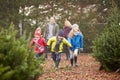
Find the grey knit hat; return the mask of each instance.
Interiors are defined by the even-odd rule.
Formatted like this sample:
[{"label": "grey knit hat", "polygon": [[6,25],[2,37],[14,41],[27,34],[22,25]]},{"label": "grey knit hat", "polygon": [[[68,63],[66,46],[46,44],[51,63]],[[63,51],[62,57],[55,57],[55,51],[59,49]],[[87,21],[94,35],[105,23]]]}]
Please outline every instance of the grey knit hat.
[{"label": "grey knit hat", "polygon": [[78,24],[74,24],[73,23],[72,28],[78,28],[79,30],[79,28]]}]

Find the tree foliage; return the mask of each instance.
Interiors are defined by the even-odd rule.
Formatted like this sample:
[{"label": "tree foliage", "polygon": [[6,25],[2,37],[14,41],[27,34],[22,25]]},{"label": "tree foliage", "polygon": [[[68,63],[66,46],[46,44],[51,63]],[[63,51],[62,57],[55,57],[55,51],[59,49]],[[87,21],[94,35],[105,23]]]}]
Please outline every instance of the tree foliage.
[{"label": "tree foliage", "polygon": [[8,28],[10,29],[2,29],[1,33],[0,34],[0,45],[1,43],[0,48],[0,80],[30,80],[34,78],[38,75],[39,75],[43,72],[42,65],[43,62],[41,58],[39,59],[34,58],[35,54],[34,52],[33,54],[33,51],[28,49],[28,45],[29,43],[30,37],[26,37],[26,35],[25,34],[19,38],[16,37],[17,32],[18,31],[14,29],[14,25],[12,23],[10,27]]},{"label": "tree foliage", "polygon": [[119,59],[120,55],[120,26],[119,22],[120,18],[120,12],[117,7],[115,7],[111,9],[110,14],[107,21],[108,21],[108,26],[109,24],[108,28],[103,32],[105,33],[101,33],[103,34],[97,38],[94,42],[94,52],[93,56],[100,62],[103,68],[104,69],[110,71],[115,71],[119,69],[120,69],[120,57]]},{"label": "tree foliage", "polygon": [[[60,28],[63,28],[64,24],[64,20],[67,18],[72,24],[76,23],[80,25],[80,28],[84,35],[85,43],[85,52],[87,52],[91,51],[92,41],[99,33],[96,32],[101,32],[103,29],[105,21],[106,23],[105,17],[108,17],[108,11],[109,9],[112,5],[113,1],[115,1],[116,2],[118,7],[119,7],[119,0],[30,0],[0,0],[0,21],[0,26],[6,28],[8,28],[8,26],[12,21],[15,25],[15,29],[16,29],[20,28],[18,26],[20,22],[22,23],[23,33],[26,29],[28,35],[30,31],[31,32],[33,33],[33,32],[36,28],[36,27],[40,26],[41,27],[43,32],[44,32],[44,27],[45,25],[48,21],[50,16],[54,16],[56,18],[56,22],[59,24]],[[91,22],[93,21],[96,20],[95,23],[94,27]],[[103,25],[99,25],[99,23],[103,23]],[[94,28],[95,30],[92,29]],[[100,29],[99,31],[97,30]],[[93,35],[95,36],[90,36]],[[87,28],[87,32],[86,30]],[[88,35],[89,34],[91,35]],[[88,44],[89,43],[91,44]]]}]

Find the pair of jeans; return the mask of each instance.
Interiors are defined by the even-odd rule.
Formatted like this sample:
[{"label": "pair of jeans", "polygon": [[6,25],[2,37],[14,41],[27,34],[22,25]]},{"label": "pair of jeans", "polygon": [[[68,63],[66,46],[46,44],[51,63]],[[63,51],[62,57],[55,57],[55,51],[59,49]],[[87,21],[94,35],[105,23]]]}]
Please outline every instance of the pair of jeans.
[{"label": "pair of jeans", "polygon": [[55,67],[58,67],[61,60],[61,53],[57,52],[52,52],[52,58],[55,64],[57,63],[57,66]]},{"label": "pair of jeans", "polygon": [[44,54],[42,53],[37,53],[36,56],[36,58],[38,58]]}]

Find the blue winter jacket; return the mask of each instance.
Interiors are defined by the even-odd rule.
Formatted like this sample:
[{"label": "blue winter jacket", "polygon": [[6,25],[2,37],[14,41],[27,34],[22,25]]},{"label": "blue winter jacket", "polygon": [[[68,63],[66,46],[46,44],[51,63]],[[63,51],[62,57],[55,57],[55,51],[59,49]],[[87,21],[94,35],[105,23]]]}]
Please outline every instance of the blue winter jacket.
[{"label": "blue winter jacket", "polygon": [[80,33],[76,34],[78,35],[73,35],[73,37],[72,38],[68,37],[68,41],[71,43],[72,47],[73,48],[69,48],[72,50],[79,49],[79,48],[83,48],[83,35]]}]

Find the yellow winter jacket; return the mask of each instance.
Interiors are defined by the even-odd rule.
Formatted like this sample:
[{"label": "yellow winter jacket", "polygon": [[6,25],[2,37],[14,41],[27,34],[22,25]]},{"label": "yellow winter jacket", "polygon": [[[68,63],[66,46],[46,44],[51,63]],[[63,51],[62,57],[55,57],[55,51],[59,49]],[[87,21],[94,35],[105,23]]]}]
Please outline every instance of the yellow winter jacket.
[{"label": "yellow winter jacket", "polygon": [[[54,52],[55,52],[54,48],[55,49],[56,42],[57,44],[57,39],[55,35],[54,37],[50,38],[47,43],[48,46],[52,45],[51,46],[51,51]],[[63,39],[61,43],[60,42],[59,51],[57,52],[62,52],[63,50],[63,44],[67,45],[68,47],[72,47],[70,43],[64,38]]]}]

